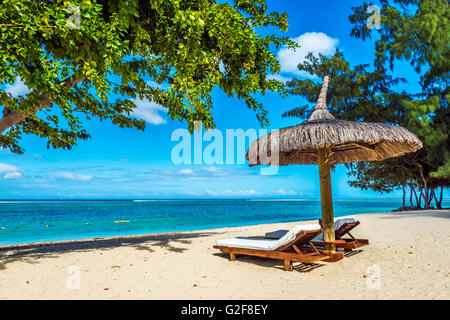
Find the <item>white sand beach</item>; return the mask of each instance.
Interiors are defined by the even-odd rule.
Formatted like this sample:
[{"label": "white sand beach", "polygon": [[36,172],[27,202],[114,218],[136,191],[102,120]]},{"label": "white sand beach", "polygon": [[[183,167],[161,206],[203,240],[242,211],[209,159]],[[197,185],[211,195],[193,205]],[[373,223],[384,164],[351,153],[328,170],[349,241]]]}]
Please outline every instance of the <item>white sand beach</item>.
[{"label": "white sand beach", "polygon": [[[369,214],[351,216],[362,222],[352,234],[369,239],[371,244],[349,254],[341,261],[334,263],[318,263],[314,265],[294,264],[294,272],[283,271],[283,261],[253,257],[239,256],[235,262],[230,262],[227,256],[212,247],[217,240],[238,236],[260,236],[267,232],[279,229],[288,229],[298,223],[282,223],[207,230],[172,234],[139,236],[115,239],[101,239],[49,245],[34,245],[15,248],[5,247],[0,250],[0,299],[7,299],[450,299],[450,256],[447,249],[450,242],[450,210]],[[75,273],[79,269],[80,289],[68,289],[67,282]],[[312,223],[303,220],[301,224]]]}]

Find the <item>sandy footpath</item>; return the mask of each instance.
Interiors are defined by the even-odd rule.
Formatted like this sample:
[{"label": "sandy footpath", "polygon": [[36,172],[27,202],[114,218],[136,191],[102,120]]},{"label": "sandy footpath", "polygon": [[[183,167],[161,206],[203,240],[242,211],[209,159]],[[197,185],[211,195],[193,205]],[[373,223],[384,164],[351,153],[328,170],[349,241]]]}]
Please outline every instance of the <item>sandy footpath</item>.
[{"label": "sandy footpath", "polygon": [[315,265],[294,264],[294,272],[283,271],[283,261],[241,256],[234,262],[228,261],[228,256],[212,248],[216,240],[238,236],[258,236],[273,230],[290,228],[297,223],[270,224],[160,235],[150,235],[117,239],[108,239],[61,244],[0,249],[0,299],[7,299],[450,299],[450,210],[354,215],[362,224],[355,229],[354,236],[370,239],[370,245],[353,252],[337,263],[319,263]]}]

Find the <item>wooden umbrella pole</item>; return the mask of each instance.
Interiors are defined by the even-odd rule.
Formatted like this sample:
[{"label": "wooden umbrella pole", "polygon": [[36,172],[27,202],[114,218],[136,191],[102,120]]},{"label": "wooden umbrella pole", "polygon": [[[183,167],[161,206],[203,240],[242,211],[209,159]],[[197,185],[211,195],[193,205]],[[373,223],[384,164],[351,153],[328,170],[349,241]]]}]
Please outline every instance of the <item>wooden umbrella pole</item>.
[{"label": "wooden umbrella pole", "polygon": [[[322,216],[322,227],[324,231],[324,241],[335,241],[334,218],[333,214],[332,193],[331,183],[330,166],[330,161],[331,147],[318,148],[319,173],[320,179],[321,208]],[[327,245],[326,250],[334,253],[336,249],[335,245]]]}]

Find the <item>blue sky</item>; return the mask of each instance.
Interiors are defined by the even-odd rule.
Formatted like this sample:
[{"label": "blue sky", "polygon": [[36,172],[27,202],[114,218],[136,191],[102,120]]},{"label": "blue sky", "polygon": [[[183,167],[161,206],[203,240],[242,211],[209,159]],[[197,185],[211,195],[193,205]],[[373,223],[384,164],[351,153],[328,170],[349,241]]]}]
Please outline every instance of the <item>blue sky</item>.
[{"label": "blue sky", "polygon": [[[148,122],[146,132],[116,127],[109,122],[92,120],[85,123],[85,128],[93,136],[90,140],[82,141],[71,151],[47,149],[45,141],[33,136],[24,136],[22,145],[26,150],[25,155],[16,155],[4,150],[0,151],[0,199],[30,199],[43,198],[47,199],[110,198],[144,199],[153,198],[227,198],[244,197],[319,198],[318,171],[316,166],[295,166],[281,167],[276,175],[261,175],[258,167],[250,168],[244,164],[224,165],[175,165],[171,160],[171,150],[178,143],[171,140],[172,131],[181,128],[186,128],[186,124],[170,120],[162,107],[140,100],[135,114]],[[289,26],[288,36],[300,42],[303,47],[295,53],[284,49],[277,53],[282,65],[281,79],[310,76],[297,73],[295,66],[308,51],[330,54],[338,47],[353,64],[372,62],[373,44],[349,37],[351,26],[348,19],[352,6],[358,5],[362,1],[317,1],[301,0],[291,1],[269,0],[269,9],[276,11],[286,11],[289,16]],[[260,128],[254,113],[246,108],[244,103],[236,99],[230,99],[216,89],[214,93],[214,115],[218,130]],[[281,114],[292,107],[304,103],[301,98],[295,96],[283,98],[275,93],[259,97],[269,112],[270,128],[274,129],[297,124],[297,119],[281,119]],[[349,187],[345,167],[339,164],[332,174],[333,197],[338,198],[373,198],[386,196]],[[404,64],[395,70],[411,82],[404,89],[414,90],[417,86],[418,77]],[[14,94],[22,94],[25,89],[19,82],[7,89]],[[393,192],[388,197],[398,197],[401,193]]]}]

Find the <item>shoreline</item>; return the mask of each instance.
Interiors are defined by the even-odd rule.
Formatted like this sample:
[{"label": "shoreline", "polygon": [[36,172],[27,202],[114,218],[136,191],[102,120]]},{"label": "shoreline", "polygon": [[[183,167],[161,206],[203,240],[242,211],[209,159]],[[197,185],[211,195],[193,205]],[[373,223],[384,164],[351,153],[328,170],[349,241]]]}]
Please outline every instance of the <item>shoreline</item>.
[{"label": "shoreline", "polygon": [[[155,200],[147,203],[114,201],[95,205],[91,202],[81,201],[85,204],[75,205],[69,201],[37,205],[31,203],[25,204],[8,204],[0,205],[0,248],[7,247],[37,245],[47,245],[62,242],[85,241],[96,239],[104,239],[167,233],[190,232],[197,230],[207,230],[216,228],[310,220],[320,218],[320,202],[302,199],[276,199],[252,199],[232,201],[222,200],[215,203],[210,200],[192,200],[188,201],[180,200],[178,204],[171,205],[177,201]],[[401,202],[384,199],[377,201],[366,199],[340,200],[335,200],[334,213],[335,218],[351,214],[361,214],[389,212],[397,208]],[[115,222],[130,219],[130,223],[120,224]],[[443,203],[447,208],[450,203]]]},{"label": "shoreline", "polygon": [[[190,230],[181,231],[134,234],[119,236],[111,236],[87,238],[83,239],[64,240],[46,241],[23,243],[0,245],[0,251],[15,249],[23,249],[37,247],[43,247],[57,245],[64,245],[90,243],[98,241],[130,240],[143,238],[156,237],[168,237],[188,233],[195,233],[212,231],[216,231],[221,229],[244,228],[272,225],[295,223],[296,222],[307,223],[313,223],[317,221],[309,219],[305,220],[299,220],[291,221],[271,222],[245,225],[229,226],[211,228]],[[360,213],[334,217],[335,219],[365,215],[394,214],[402,214],[437,212],[435,213],[441,212],[445,213],[450,212],[450,208],[445,208],[443,209],[432,209],[412,210],[402,211],[382,212]]]},{"label": "shoreline", "polygon": [[[3,249],[7,249],[24,247],[39,246],[45,246],[63,244],[98,241],[107,240],[118,240],[123,239],[145,237],[150,236],[167,235],[184,233],[197,232],[220,229],[223,228],[229,228],[246,227],[262,225],[275,224],[286,223],[310,221],[315,221],[317,220],[305,219],[291,219],[293,220],[279,221],[272,221],[252,224],[240,225],[235,225],[212,227],[207,227],[199,229],[191,229],[179,231],[158,232],[148,233],[140,233],[124,235],[112,236],[107,236],[91,237],[75,239],[42,241],[6,244],[0,244],[0,251]],[[354,215],[376,214],[376,212],[371,212],[369,213],[355,213]],[[335,219],[340,218],[344,216],[336,216]],[[379,213],[385,213],[384,211]]]}]

